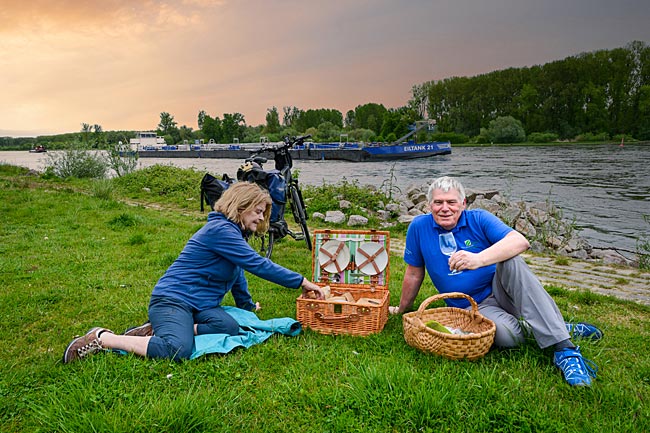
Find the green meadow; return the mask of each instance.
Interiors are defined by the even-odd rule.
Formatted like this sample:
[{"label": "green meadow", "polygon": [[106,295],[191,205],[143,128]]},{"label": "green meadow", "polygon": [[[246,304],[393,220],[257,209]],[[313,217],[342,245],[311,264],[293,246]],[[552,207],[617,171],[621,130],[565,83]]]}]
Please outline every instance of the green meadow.
[{"label": "green meadow", "polygon": [[[190,237],[204,222],[207,214],[199,212],[198,187],[201,174],[187,169],[171,179],[152,169],[110,180],[58,180],[0,163],[0,432],[549,432],[650,432],[650,307],[589,293],[547,288],[568,320],[581,320],[599,325],[606,334],[601,342],[579,342],[584,355],[600,367],[592,388],[570,388],[552,363],[552,350],[540,351],[532,340],[513,350],[494,350],[477,361],[453,361],[421,352],[405,344],[400,316],[392,316],[381,333],[365,337],[323,335],[307,329],[295,337],[274,336],[262,344],[223,355],[210,355],[181,363],[105,353],[66,366],[60,362],[64,349],[74,336],[83,334],[96,325],[118,332],[145,322],[150,291]],[[297,292],[248,276],[253,297],[262,304],[259,318],[295,317]],[[284,239],[274,249],[273,261],[309,276],[313,259],[303,243]],[[404,265],[398,253],[390,256],[390,296],[393,306],[399,301]],[[326,187],[306,190],[308,208],[317,209],[336,192]],[[428,282],[421,290],[416,305],[437,292]],[[356,201],[364,200],[362,191],[347,186]],[[395,229],[392,236],[404,238],[404,227]],[[312,229],[325,227],[310,220]]]}]

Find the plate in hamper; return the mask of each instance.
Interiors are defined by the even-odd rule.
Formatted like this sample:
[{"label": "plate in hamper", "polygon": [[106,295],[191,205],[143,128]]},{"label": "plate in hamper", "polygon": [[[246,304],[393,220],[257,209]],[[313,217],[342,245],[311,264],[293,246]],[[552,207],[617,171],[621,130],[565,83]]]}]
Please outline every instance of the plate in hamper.
[{"label": "plate in hamper", "polygon": [[322,270],[331,273],[340,273],[347,267],[350,261],[350,251],[347,245],[343,242],[336,240],[329,240],[320,247],[318,255],[318,262]]},{"label": "plate in hamper", "polygon": [[388,263],[388,254],[383,244],[375,242],[368,242],[360,245],[357,249],[355,260],[358,270],[364,274],[369,275],[377,275],[384,271]]}]

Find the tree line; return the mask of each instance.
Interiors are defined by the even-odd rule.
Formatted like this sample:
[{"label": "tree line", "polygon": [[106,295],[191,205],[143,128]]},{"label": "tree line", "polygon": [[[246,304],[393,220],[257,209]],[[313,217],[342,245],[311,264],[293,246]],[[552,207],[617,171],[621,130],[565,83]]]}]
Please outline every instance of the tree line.
[{"label": "tree line", "polygon": [[[225,113],[220,117],[201,110],[197,116],[197,129],[184,125],[179,127],[172,114],[162,111],[156,130],[169,144],[212,140],[217,143],[277,141],[288,135],[310,134],[317,141],[338,141],[342,138],[351,141],[366,141],[393,142],[408,133],[410,125],[419,120],[434,119],[437,123],[436,132],[422,131],[417,140],[446,139],[456,143],[521,142],[525,141],[544,142],[559,140],[604,141],[624,136],[629,139],[650,140],[650,48],[645,42],[635,41],[622,48],[584,53],[534,67],[510,68],[470,77],[454,77],[413,85],[409,102],[404,107],[388,108],[378,103],[367,103],[345,113],[325,108],[304,110],[293,106],[267,108],[265,125],[249,126],[241,113]],[[31,146],[41,144],[54,148],[61,148],[73,141],[99,148],[122,141],[127,142],[136,135],[136,131],[103,131],[100,125],[83,123],[80,132],[32,138],[0,137],[0,148]]]},{"label": "tree line", "polygon": [[538,66],[506,69],[472,77],[455,77],[424,83],[413,87],[411,105],[437,119],[440,130],[451,131],[482,140],[490,123],[501,117],[509,117],[519,121],[526,134],[549,134],[565,140],[578,137],[609,138],[622,134],[641,140],[650,140],[650,49],[645,42],[635,41],[622,48],[584,53]]}]

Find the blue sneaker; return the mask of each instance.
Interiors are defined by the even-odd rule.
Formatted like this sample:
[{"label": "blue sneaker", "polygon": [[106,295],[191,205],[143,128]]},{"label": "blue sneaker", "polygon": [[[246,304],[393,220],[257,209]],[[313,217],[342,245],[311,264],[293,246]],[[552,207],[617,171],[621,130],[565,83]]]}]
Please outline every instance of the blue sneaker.
[{"label": "blue sneaker", "polygon": [[579,347],[574,348],[567,348],[554,352],[554,364],[561,370],[564,378],[570,386],[591,386],[591,378],[596,378],[596,374],[598,369],[596,365],[591,361],[586,359],[581,355]]},{"label": "blue sneaker", "polygon": [[603,337],[603,333],[600,329],[595,326],[591,324],[582,322],[576,323],[565,323],[568,332],[573,339],[580,339],[580,338],[593,340],[594,341],[599,340]]}]

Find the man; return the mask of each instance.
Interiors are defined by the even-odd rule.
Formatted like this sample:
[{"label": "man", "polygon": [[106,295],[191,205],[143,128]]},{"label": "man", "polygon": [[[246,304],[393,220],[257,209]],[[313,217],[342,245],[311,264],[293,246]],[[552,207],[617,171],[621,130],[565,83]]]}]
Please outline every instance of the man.
[{"label": "man", "polygon": [[[559,309],[519,254],[527,250],[530,245],[524,236],[508,226],[491,213],[482,209],[466,210],[465,190],[458,180],[448,177],[440,177],[430,185],[427,196],[431,213],[415,217],[407,232],[404,259],[407,265],[403,281],[400,305],[389,309],[392,314],[403,313],[411,309],[427,271],[436,289],[441,293],[460,292],[472,296],[479,305],[479,312],[496,324],[495,347],[513,347],[522,343],[527,335],[531,332],[540,348],[554,347],[554,363],[561,371],[566,381],[573,386],[591,386],[591,377],[596,378],[597,366],[583,358],[579,348],[572,343],[571,337],[596,339],[602,338],[602,332],[594,326],[586,323],[565,324]],[[439,235],[452,232],[459,249],[449,257],[440,252]],[[465,299],[449,299],[445,302],[452,307],[471,308]]]}]

